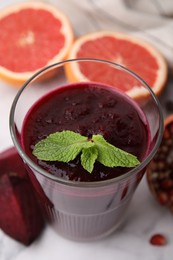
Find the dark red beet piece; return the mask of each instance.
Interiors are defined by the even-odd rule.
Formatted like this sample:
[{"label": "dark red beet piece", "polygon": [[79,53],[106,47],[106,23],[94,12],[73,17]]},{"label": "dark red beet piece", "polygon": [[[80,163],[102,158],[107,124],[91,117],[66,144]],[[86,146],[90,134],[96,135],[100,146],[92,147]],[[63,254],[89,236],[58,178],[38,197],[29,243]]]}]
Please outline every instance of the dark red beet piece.
[{"label": "dark red beet piece", "polygon": [[25,172],[25,169],[22,161],[15,148],[11,148],[1,153],[0,154],[0,228],[8,235],[26,245],[29,245],[41,232],[44,226],[44,220],[38,203],[32,188],[32,186]]}]

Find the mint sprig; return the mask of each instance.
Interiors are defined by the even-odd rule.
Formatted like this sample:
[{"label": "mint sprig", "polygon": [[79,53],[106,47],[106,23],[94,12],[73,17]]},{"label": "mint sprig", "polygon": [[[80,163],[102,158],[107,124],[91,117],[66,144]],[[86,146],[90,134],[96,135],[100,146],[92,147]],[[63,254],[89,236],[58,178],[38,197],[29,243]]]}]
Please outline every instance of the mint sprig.
[{"label": "mint sprig", "polygon": [[94,165],[96,160],[102,164],[108,167],[134,167],[140,164],[140,163],[137,157],[118,148],[107,142],[102,135],[96,134],[98,135],[93,135],[90,139],[77,133],[68,130],[64,130],[64,131],[51,134],[44,139],[40,141],[36,144],[34,148],[33,153],[37,158],[37,159],[47,161],[52,161],[69,162],[73,160],[81,153],[81,163],[84,169],[91,173],[93,171]]}]

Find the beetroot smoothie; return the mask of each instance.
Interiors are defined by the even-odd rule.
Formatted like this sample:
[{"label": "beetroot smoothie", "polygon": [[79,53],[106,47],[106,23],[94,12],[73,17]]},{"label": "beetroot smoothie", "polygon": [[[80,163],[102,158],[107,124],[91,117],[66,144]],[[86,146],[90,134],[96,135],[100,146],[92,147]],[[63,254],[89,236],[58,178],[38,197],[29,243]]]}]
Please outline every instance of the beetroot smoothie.
[{"label": "beetroot smoothie", "polygon": [[147,154],[149,142],[149,133],[146,119],[139,107],[128,97],[121,93],[116,91],[110,87],[93,83],[82,83],[58,88],[51,92],[38,101],[30,110],[25,119],[22,131],[22,144],[28,156],[40,166],[50,173],[58,177],[73,181],[89,182],[107,180],[122,175],[130,169],[121,167],[109,168],[97,162],[91,175],[81,166],[80,157],[68,163],[39,161],[32,154],[33,147],[36,143],[50,134],[65,130],[71,130],[91,138],[93,134],[101,134],[111,144],[136,156],[141,162]]},{"label": "beetroot smoothie", "polygon": [[[100,238],[111,232],[119,226],[126,214],[127,206],[143,174],[145,169],[123,179],[119,180],[119,176],[125,175],[130,169],[120,167],[108,168],[97,162],[95,163],[93,172],[91,174],[84,170],[78,157],[75,160],[68,163],[56,162],[47,162],[38,160],[31,154],[36,143],[50,134],[58,131],[67,130],[71,130],[79,133],[82,135],[90,137],[94,134],[102,134],[107,141],[115,146],[135,155],[141,162],[148,154],[150,143],[150,136],[147,121],[142,111],[137,104],[124,94],[110,87],[101,84],[91,83],[78,83],[56,88],[44,96],[35,103],[30,109],[25,117],[21,134],[21,140],[24,151],[34,162],[47,172],[50,177],[46,177],[33,170],[28,172],[32,181],[38,196],[42,203],[45,212],[50,222],[59,233],[68,238],[75,240],[88,240]],[[57,181],[52,178],[52,176],[58,179]]]},{"label": "beetroot smoothie", "polygon": [[[137,187],[149,164],[160,145],[163,133],[163,118],[161,108],[157,98],[145,82],[131,71],[121,65],[102,60],[85,58],[81,59],[67,60],[47,66],[31,77],[19,90],[12,105],[10,116],[10,129],[13,142],[24,162],[27,172],[39,201],[47,219],[55,231],[67,238],[79,241],[89,241],[102,238],[116,230],[128,215],[126,211]],[[81,158],[87,161],[84,165],[89,164],[91,170],[94,155],[87,162],[88,151],[83,155],[84,150],[75,160],[65,163],[54,161],[50,162],[38,159],[32,154],[36,144],[49,135],[64,130],[68,130],[79,133],[91,142],[96,140],[95,137],[103,138],[109,143],[136,156],[140,164],[134,168],[112,167],[105,167],[97,161],[107,164],[110,159],[113,166],[111,152],[101,147],[102,142],[95,144],[95,150],[101,151],[94,165],[94,170],[90,173],[81,166]],[[81,67],[85,66],[90,71],[99,78],[92,83],[82,74]],[[132,90],[125,94],[114,87],[114,80],[118,89],[123,89],[125,84]],[[44,80],[49,73],[55,77],[51,80]],[[104,151],[108,151],[110,156],[104,157]],[[134,101],[130,96],[137,97]],[[69,84],[69,80],[75,82]],[[94,150],[90,149],[89,153]]]}]

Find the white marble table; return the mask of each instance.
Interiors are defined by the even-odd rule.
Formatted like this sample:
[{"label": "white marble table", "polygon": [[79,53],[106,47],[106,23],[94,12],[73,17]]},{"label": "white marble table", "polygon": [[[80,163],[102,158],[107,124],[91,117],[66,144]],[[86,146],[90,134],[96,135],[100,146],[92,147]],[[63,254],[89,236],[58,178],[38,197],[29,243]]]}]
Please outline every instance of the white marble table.
[{"label": "white marble table", "polygon": [[[157,204],[150,193],[146,182],[146,178],[144,177],[136,192],[129,209],[127,219],[122,228],[114,233],[110,236],[100,241],[88,243],[78,243],[67,240],[54,233],[54,232],[50,227],[46,227],[44,231],[40,237],[28,247],[26,247],[15,241],[0,231],[0,260],[41,260],[53,260],[57,259],[66,260],[92,260],[96,259],[103,260],[107,259],[112,260],[116,259],[121,260],[169,260],[173,259],[173,216],[168,211]],[[17,92],[17,90],[4,82],[0,81],[0,152],[12,145],[11,137],[10,137],[8,121],[11,104]],[[150,245],[149,240],[151,236],[156,233],[162,233],[168,238],[168,244],[163,247],[157,247]],[[171,78],[161,99],[164,113],[166,116],[164,107],[165,101],[172,93],[173,80]],[[10,3],[17,2],[19,1],[5,0],[0,2],[0,8],[1,8]],[[78,34],[83,33],[78,31],[77,26],[75,29]],[[67,7],[67,14],[69,11],[69,7]]]}]

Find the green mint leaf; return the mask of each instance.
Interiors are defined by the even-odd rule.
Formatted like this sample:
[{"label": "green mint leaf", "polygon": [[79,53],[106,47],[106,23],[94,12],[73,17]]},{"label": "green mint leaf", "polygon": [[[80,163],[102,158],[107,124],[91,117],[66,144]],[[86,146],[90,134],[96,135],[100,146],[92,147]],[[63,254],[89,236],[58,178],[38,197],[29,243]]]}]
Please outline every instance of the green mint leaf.
[{"label": "green mint leaf", "polygon": [[83,148],[82,150],[81,159],[81,163],[84,169],[88,171],[90,174],[93,170],[95,161],[96,161],[98,155],[98,151],[94,143],[92,141],[93,146],[87,148]]},{"label": "green mint leaf", "polygon": [[135,156],[124,151],[118,148],[117,148],[109,143],[100,135],[93,135],[92,139],[94,142],[96,146],[98,151],[98,155],[97,160],[104,165],[110,167],[119,167],[117,166],[124,167],[133,167],[139,165],[140,163],[136,156]]},{"label": "green mint leaf", "polygon": [[88,147],[93,143],[89,142],[88,143],[88,138],[80,135],[80,134],[70,131],[64,131],[60,132],[57,132],[53,134],[51,134],[46,138],[37,143],[34,148],[33,153],[38,159],[48,161],[55,161],[68,162],[75,159],[80,152],[81,152],[84,147]]},{"label": "green mint leaf", "polygon": [[92,139],[88,139],[88,138],[72,131],[64,130],[64,131],[51,134],[46,138],[40,141],[36,144],[34,148],[33,153],[38,159],[46,161],[53,161],[68,162],[74,160],[81,152],[81,163],[84,169],[91,173],[93,171],[94,165],[96,160],[102,164],[108,167],[135,167],[140,163],[137,157],[122,150],[112,145],[105,140],[103,136],[99,135],[93,135]]}]

